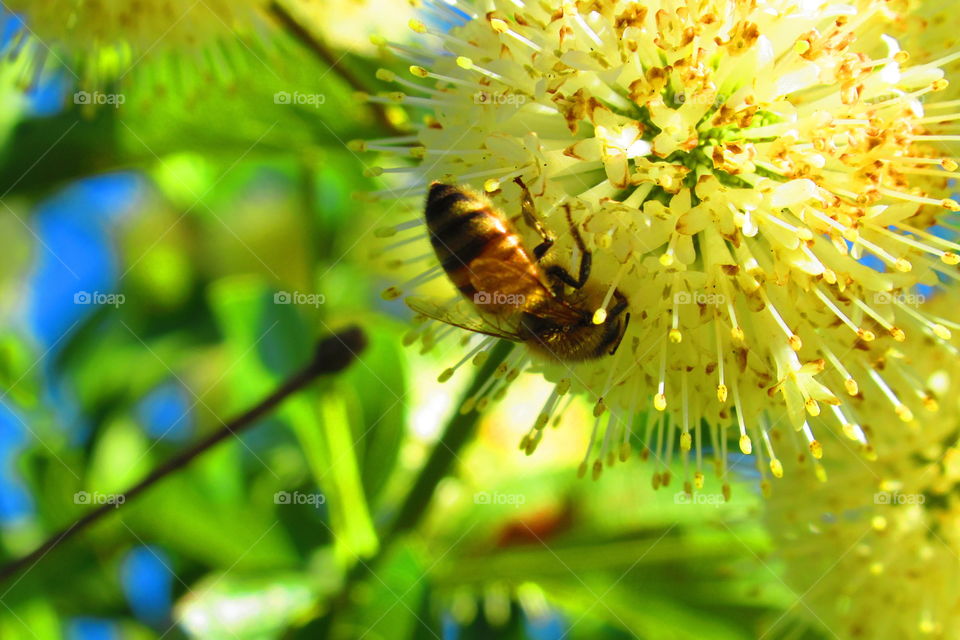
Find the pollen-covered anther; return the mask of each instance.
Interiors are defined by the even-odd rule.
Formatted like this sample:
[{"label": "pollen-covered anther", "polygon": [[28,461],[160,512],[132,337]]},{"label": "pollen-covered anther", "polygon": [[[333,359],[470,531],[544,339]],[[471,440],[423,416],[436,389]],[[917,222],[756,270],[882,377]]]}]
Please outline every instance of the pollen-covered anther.
[{"label": "pollen-covered anther", "polygon": [[665,411],[667,407],[667,400],[665,394],[661,393],[657,393],[654,397],[653,403],[654,407],[657,411]]}]

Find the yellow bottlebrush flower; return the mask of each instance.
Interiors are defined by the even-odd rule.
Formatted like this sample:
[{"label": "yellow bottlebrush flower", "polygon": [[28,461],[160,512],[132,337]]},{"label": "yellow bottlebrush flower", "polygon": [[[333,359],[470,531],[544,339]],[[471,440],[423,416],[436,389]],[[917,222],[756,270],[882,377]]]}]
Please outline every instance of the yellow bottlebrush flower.
[{"label": "yellow bottlebrush flower", "polygon": [[16,36],[23,44],[17,51],[31,60],[34,73],[39,73],[46,63],[56,59],[77,75],[84,86],[94,86],[121,77],[147,57],[158,57],[171,52],[181,54],[203,65],[227,66],[225,55],[218,45],[236,38],[237,33],[251,35],[260,20],[259,13],[267,4],[266,0],[140,0],[104,0],[83,2],[79,0],[11,0],[4,6],[22,17],[26,27]]},{"label": "yellow bottlebrush flower", "polygon": [[923,382],[942,399],[939,413],[915,426],[903,427],[883,404],[866,402],[860,413],[874,448],[874,460],[868,461],[839,441],[823,466],[787,460],[787,472],[767,502],[767,521],[785,562],[787,584],[800,598],[792,613],[831,630],[837,638],[884,640],[915,638],[946,639],[960,637],[960,492],[960,363],[955,352],[946,352],[931,342],[921,347],[911,343],[902,357],[919,361],[928,372]]},{"label": "yellow bottlebrush flower", "polygon": [[[955,322],[931,315],[918,302],[914,286],[957,278],[960,248],[930,230],[959,209],[946,186],[957,170],[957,159],[936,149],[925,111],[948,83],[937,63],[916,64],[885,31],[896,18],[885,2],[868,0],[847,3],[823,0],[594,2],[491,0],[457,8],[438,2],[429,20],[410,22],[424,45],[396,49],[410,59],[409,79],[384,69],[379,78],[397,83],[397,91],[369,98],[427,114],[411,135],[354,144],[386,156],[369,174],[413,177],[372,194],[413,215],[410,220],[382,230],[381,235],[398,235],[396,266],[422,260],[431,268],[388,292],[391,297],[445,276],[423,234],[422,202],[431,181],[471,185],[511,218],[529,250],[541,241],[524,212],[522,182],[532,194],[526,208],[557,241],[544,257],[575,275],[582,256],[578,234],[592,257],[591,276],[578,298],[601,324],[622,293],[631,319],[617,354],[578,362],[552,361],[519,348],[478,402],[501,395],[508,379],[529,367],[557,384],[524,444],[529,453],[568,391],[589,394],[596,402],[594,436],[580,470],[627,457],[633,432],[660,463],[653,485],[669,481],[666,467],[676,447],[688,464],[687,491],[703,484],[703,458],[713,456],[719,476],[727,474],[727,429],[732,427],[742,453],[754,453],[764,475],[782,476],[779,448],[798,444],[818,458],[823,451],[815,433],[844,430],[864,448],[869,441],[858,425],[858,400],[881,401],[905,423],[930,404],[910,365],[884,357],[903,343],[927,338],[948,344]],[[454,331],[429,322],[420,333],[430,342]],[[456,24],[447,31],[429,25]]]}]

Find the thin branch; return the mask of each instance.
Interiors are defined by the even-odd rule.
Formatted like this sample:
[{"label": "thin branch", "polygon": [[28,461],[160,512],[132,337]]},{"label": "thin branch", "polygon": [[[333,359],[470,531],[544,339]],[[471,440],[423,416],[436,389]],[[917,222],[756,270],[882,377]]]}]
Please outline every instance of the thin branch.
[{"label": "thin branch", "polygon": [[0,582],[10,578],[26,567],[35,565],[48,553],[107,515],[113,513],[162,479],[185,466],[199,456],[230,436],[235,436],[252,426],[282,403],[287,397],[304,388],[320,375],[339,372],[348,366],[366,346],[366,339],[360,328],[352,327],[321,340],[310,363],[294,374],[272,393],[256,405],[221,428],[160,465],[142,480],[122,494],[123,500],[102,504],[51,536],[33,551],[0,567]]},{"label": "thin branch", "polygon": [[[338,74],[355,91],[367,94],[372,92],[363,80],[352,71],[342,64],[342,56],[338,56],[321,40],[316,37],[307,29],[278,1],[275,0],[268,5],[268,10],[282,27],[286,29],[292,36]],[[407,133],[391,121],[384,105],[376,103],[370,104],[380,125],[393,134],[401,135]]]}]

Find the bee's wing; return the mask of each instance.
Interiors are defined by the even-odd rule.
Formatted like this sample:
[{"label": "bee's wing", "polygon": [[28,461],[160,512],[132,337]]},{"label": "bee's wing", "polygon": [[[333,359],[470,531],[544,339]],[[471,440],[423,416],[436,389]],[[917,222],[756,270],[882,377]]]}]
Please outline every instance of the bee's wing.
[{"label": "bee's wing", "polygon": [[462,308],[462,304],[456,304],[446,307],[438,305],[426,299],[417,297],[407,297],[404,302],[414,311],[428,317],[450,325],[456,326],[470,331],[513,341],[522,341],[521,337],[516,331],[499,326],[491,319],[476,312],[469,314]]},{"label": "bee's wing", "polygon": [[480,292],[495,292],[502,296],[507,295],[507,302],[504,306],[517,310],[527,310],[542,318],[550,319],[561,325],[572,325],[583,321],[582,315],[568,305],[558,300],[531,270],[510,262],[482,258],[473,261],[469,267],[471,284]]},{"label": "bee's wing", "polygon": [[491,258],[479,258],[472,261],[468,267],[469,278],[474,288],[479,292],[496,293],[513,301],[505,305],[520,308],[530,308],[552,296],[534,272],[520,264]]}]

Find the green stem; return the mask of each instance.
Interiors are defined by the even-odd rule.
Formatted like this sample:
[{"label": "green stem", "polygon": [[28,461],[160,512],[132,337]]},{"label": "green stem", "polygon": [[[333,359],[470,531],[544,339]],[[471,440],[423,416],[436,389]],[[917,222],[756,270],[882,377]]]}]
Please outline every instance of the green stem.
[{"label": "green stem", "polygon": [[[383,537],[381,548],[385,548],[398,536],[416,527],[422,518],[438,484],[449,472],[465,444],[474,436],[480,415],[475,409],[465,414],[457,413],[447,425],[441,437],[418,476],[393,522]],[[491,350],[490,355],[464,395],[461,404],[478,393],[482,386],[511,352],[514,345],[510,342],[502,341]]]},{"label": "green stem", "polygon": [[[381,537],[378,552],[366,562],[359,562],[348,572],[341,590],[329,603],[329,610],[324,617],[299,630],[296,637],[311,638],[329,638],[334,626],[336,616],[347,608],[350,602],[350,593],[355,585],[370,575],[390,550],[399,537],[417,527],[425,514],[440,481],[449,474],[463,448],[474,437],[481,414],[475,409],[463,414],[458,412],[447,424],[440,438],[419,473],[393,520]],[[506,341],[500,341],[490,352],[489,356],[462,397],[460,405],[476,395],[507,357],[515,345]]]}]

